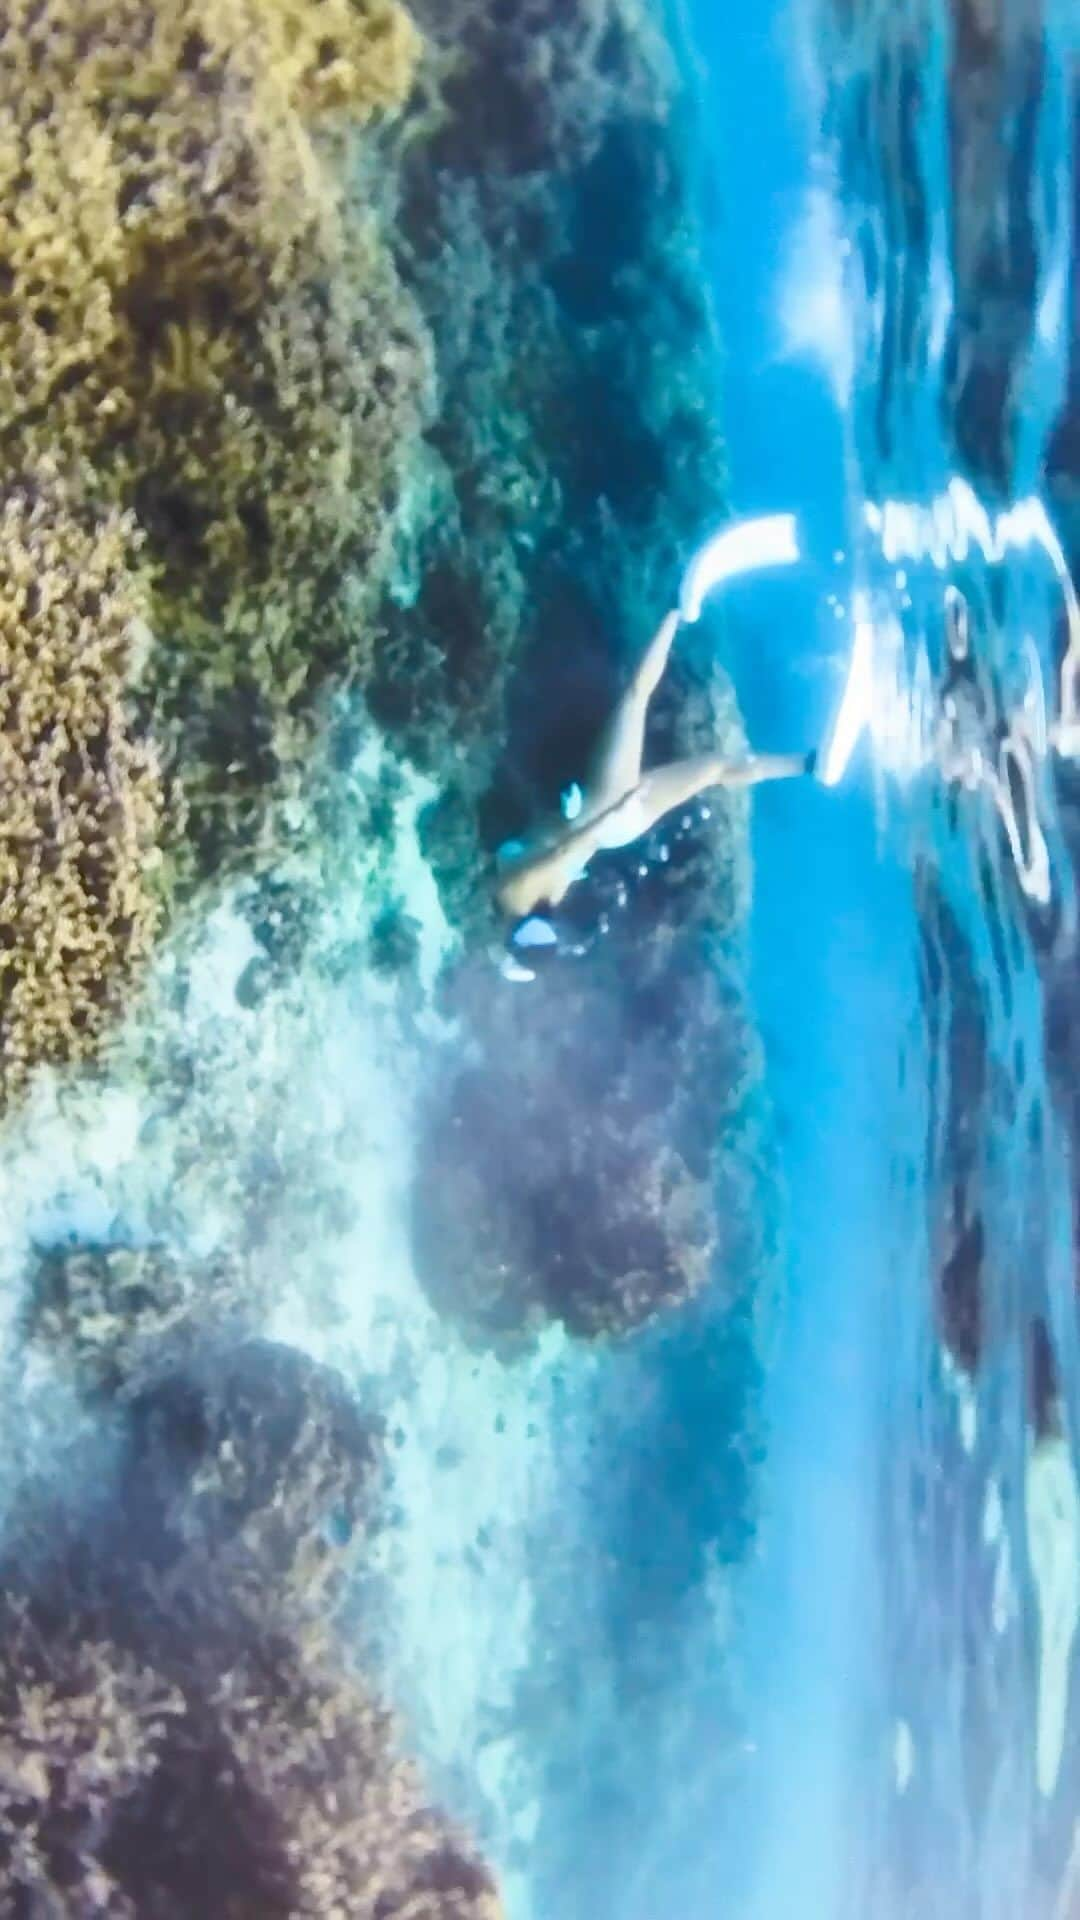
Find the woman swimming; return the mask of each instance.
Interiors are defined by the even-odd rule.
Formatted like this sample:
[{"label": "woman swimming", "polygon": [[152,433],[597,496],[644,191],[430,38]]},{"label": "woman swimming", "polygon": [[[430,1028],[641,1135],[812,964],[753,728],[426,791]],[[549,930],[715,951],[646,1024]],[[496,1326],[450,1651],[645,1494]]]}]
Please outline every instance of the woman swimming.
[{"label": "woman swimming", "polygon": [[535,920],[561,904],[572,885],[583,876],[596,852],[625,847],[646,835],[664,816],[714,787],[739,788],[812,773],[817,753],[790,755],[752,755],[736,762],[707,752],[641,772],[648,707],[663,676],[681,615],[673,610],[662,622],[600,741],[581,793],[574,791],[577,806],[562,828],[528,847],[515,844],[500,851],[495,895],[501,911],[513,924],[509,945],[531,951],[558,943],[553,929],[547,937]]}]

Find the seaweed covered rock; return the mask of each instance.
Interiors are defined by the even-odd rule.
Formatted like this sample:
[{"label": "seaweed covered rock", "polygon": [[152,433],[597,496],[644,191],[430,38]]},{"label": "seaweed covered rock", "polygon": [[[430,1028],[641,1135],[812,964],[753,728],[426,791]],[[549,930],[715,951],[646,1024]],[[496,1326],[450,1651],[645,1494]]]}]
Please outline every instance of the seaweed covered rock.
[{"label": "seaweed covered rock", "polygon": [[[706,936],[700,925],[654,945],[645,933],[635,959],[623,943],[635,937],[625,925],[605,936],[604,949],[563,963],[524,987],[500,979],[489,961],[471,962],[456,979],[450,1002],[466,1024],[467,1048],[440,1062],[422,1127],[413,1197],[414,1244],[420,1277],[436,1305],[474,1335],[498,1339],[556,1319],[583,1335],[626,1332],[702,1290],[720,1251],[732,1254],[745,1243],[747,1221],[731,1164],[744,1149],[744,1104],[757,1073],[756,1049],[736,995],[723,978],[723,956],[714,950],[714,972],[694,964],[693,943]],[[720,1210],[720,1181],[727,1170],[725,1210]]]},{"label": "seaweed covered rock", "polygon": [[132,572],[135,533],[131,521],[114,512],[100,518],[82,506],[50,476],[0,489],[0,1003],[0,1104],[20,1088],[34,1063],[75,1059],[87,1053],[130,989],[151,944],[160,911],[151,876],[163,801],[155,757],[132,720],[126,696],[134,674],[144,602]]},{"label": "seaweed covered rock", "polygon": [[340,1375],[288,1347],[255,1335],[264,1298],[246,1263],[220,1255],[203,1261],[183,1260],[166,1249],[76,1245],[46,1250],[37,1257],[24,1324],[28,1336],[72,1372],[79,1392],[89,1401],[121,1403],[129,1437],[130,1481],[125,1504],[139,1530],[143,1552],[163,1565],[193,1554],[229,1565],[231,1581],[272,1579],[283,1609],[292,1594],[306,1611],[372,1513],[381,1455],[379,1423],[360,1414]]},{"label": "seaweed covered rock", "polygon": [[7,1913],[51,1911],[80,1915],[131,1912],[130,1903],[118,1904],[119,1886],[100,1858],[102,1811],[123,1807],[154,1775],[170,1716],[183,1712],[180,1697],[156,1675],[119,1648],[89,1633],[47,1651],[27,1611],[5,1602],[0,1670],[0,1898]]},{"label": "seaweed covered rock", "polygon": [[400,1755],[392,1724],[359,1678],[343,1670],[317,1635],[277,1626],[271,1601],[260,1624],[206,1587],[173,1588],[167,1600],[126,1555],[109,1571],[84,1556],[44,1590],[5,1598],[0,1635],[0,1906],[5,1911],[176,1920],[213,1913],[248,1920],[497,1920],[501,1910],[488,1871],[447,1822],[426,1804],[416,1772]]},{"label": "seaweed covered rock", "polygon": [[[659,74],[670,84],[671,59],[658,24],[640,0],[515,0],[497,8],[478,0],[413,0],[413,12],[440,58],[440,93],[448,112],[435,138],[434,157],[437,166],[464,174],[492,174],[520,181],[569,174],[575,166],[591,160],[610,125],[657,115]],[[489,113],[478,120],[474,109],[482,96],[489,104]]]},{"label": "seaweed covered rock", "polygon": [[318,686],[363,651],[360,599],[386,543],[403,452],[415,427],[425,375],[421,333],[370,215],[345,190],[356,159],[351,134],[376,108],[399,104],[409,89],[419,41],[397,0],[186,0],[175,6],[128,0],[15,0],[0,26],[0,458],[24,468],[54,456],[84,475],[88,496],[135,512],[147,537],[144,552],[156,645],[148,661],[147,700],[172,777],[187,786],[196,870],[250,854],[272,790],[297,752]]},{"label": "seaweed covered rock", "polygon": [[282,1610],[292,1596],[308,1611],[345,1548],[372,1517],[381,1458],[381,1428],[360,1412],[339,1375],[281,1344],[254,1338],[233,1348],[217,1345],[172,1361],[166,1352],[157,1370],[130,1399],[135,1476],[149,1534],[160,1529],[163,1553],[194,1553],[229,1563],[234,1583],[242,1573],[256,1583],[272,1579]]},{"label": "seaweed covered rock", "polygon": [[[489,1873],[462,1838],[426,1803],[415,1768],[403,1757],[394,1725],[365,1678],[351,1667],[330,1621],[348,1551],[368,1538],[379,1432],[336,1373],[269,1340],[184,1342],[175,1331],[122,1354],[100,1465],[70,1503],[46,1501],[35,1484],[10,1503],[0,1582],[0,1911],[193,1920],[210,1913],[250,1920],[497,1920],[501,1910]],[[104,1388],[96,1343],[71,1337],[80,1301],[69,1263],[66,1331],[81,1383],[100,1407]],[[108,1308],[133,1295],[130,1265],[116,1259]],[[177,1294],[176,1275],[156,1286],[161,1299]]]}]

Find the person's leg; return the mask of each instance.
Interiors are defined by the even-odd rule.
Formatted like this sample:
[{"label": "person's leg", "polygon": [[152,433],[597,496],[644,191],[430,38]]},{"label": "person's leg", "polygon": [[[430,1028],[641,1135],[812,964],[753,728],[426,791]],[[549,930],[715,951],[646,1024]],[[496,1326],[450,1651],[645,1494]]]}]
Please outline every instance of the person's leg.
[{"label": "person's leg", "polygon": [[710,754],[697,756],[656,768],[642,776],[638,790],[641,811],[648,819],[650,827],[669,812],[713,787],[733,789],[804,775],[808,770],[808,755],[757,755],[735,762]]},{"label": "person's leg", "polygon": [[649,704],[664,674],[674,637],[680,623],[679,612],[670,612],[661,624],[645,652],[629,686],[616,707],[591,762],[585,788],[585,809],[589,817],[602,812],[636,787],[640,778],[644,739]]}]

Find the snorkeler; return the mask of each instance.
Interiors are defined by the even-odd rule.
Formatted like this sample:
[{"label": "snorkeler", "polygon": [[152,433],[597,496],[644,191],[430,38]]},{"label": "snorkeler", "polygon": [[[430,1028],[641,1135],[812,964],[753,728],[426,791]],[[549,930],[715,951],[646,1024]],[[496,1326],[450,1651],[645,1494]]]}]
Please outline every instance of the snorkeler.
[{"label": "snorkeler", "polygon": [[503,915],[512,923],[508,944],[512,953],[556,945],[559,938],[549,918],[598,852],[625,847],[645,836],[664,816],[714,787],[739,788],[813,773],[817,754],[757,755],[734,761],[710,752],[641,771],[648,706],[663,676],[682,614],[673,610],[660,625],[600,741],[582,791],[572,787],[563,824],[527,846],[514,842],[499,850],[496,898]]}]

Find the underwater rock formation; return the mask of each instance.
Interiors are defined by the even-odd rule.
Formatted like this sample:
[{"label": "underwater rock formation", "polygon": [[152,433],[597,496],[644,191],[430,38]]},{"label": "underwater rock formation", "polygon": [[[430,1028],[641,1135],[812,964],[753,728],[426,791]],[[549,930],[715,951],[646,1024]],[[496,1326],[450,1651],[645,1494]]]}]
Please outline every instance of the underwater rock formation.
[{"label": "underwater rock formation", "polygon": [[[687,551],[722,512],[724,472],[712,411],[715,344],[693,254],[687,150],[673,113],[685,104],[663,40],[631,0],[413,9],[427,46],[392,0],[162,9],[53,0],[11,10],[0,35],[0,89],[13,103],[0,184],[13,209],[0,279],[0,356],[12,374],[0,397],[0,444],[23,469],[60,456],[95,511],[134,514],[151,637],[132,707],[163,768],[157,824],[165,911],[211,874],[273,862],[284,839],[318,832],[309,794],[284,824],[327,689],[355,681],[393,750],[431,774],[438,790],[422,832],[445,912],[469,950],[449,997],[463,1029],[440,1058],[417,1173],[418,1245],[433,1299],[510,1326],[550,1314],[583,1331],[634,1324],[702,1286],[719,1242],[715,1181],[735,1142],[751,1051],[735,986],[715,987],[741,907],[743,810],[724,804],[645,853],[649,884],[616,861],[602,886],[638,888],[620,935],[525,1025],[478,955],[491,935],[488,856],[576,776],[635,648],[674,589]],[[739,737],[732,701],[704,652],[681,649],[657,701],[650,752]],[[306,880],[268,877],[267,944],[245,975],[239,1004],[257,1007],[282,963],[275,917],[301,953]],[[503,1102],[520,1114],[528,1143],[498,1191],[483,1157]],[[491,1253],[471,1251],[447,1175],[454,1165],[485,1197],[472,1216]],[[412,106],[376,153],[355,137],[366,116],[403,103],[416,79]],[[383,916],[371,956],[391,976],[416,950]]]},{"label": "underwater rock formation", "polygon": [[[490,960],[489,856],[573,779],[693,547],[726,510],[713,396],[715,342],[695,256],[682,97],[660,38],[634,0],[423,0],[424,51],[393,0],[17,1],[0,24],[0,174],[0,363],[0,455],[13,494],[56,460],[88,526],[130,529],[134,619],[116,695],[163,859],[137,869],[160,903],[159,963],[100,1074],[43,1087],[12,1122],[7,1200],[25,1167],[34,1190],[0,1252],[31,1293],[19,1330],[43,1429],[74,1404],[106,1460],[72,1522],[37,1491],[5,1526],[2,1573],[14,1609],[1,1629],[0,1907],[139,1914],[357,1914],[369,1920],[495,1920],[491,1876],[424,1800],[377,1703],[401,1706],[448,1805],[488,1815],[506,1868],[537,1850],[535,1782],[548,1763],[515,1705],[549,1618],[529,1599],[537,1513],[502,1515],[507,1490],[549,1473],[560,1527],[577,1441],[549,1449],[546,1426],[565,1384],[534,1354],[520,1368],[463,1355],[455,1326],[484,1341],[558,1321],[583,1336],[628,1329],[753,1263],[756,1053],[743,1002],[739,938],[748,885],[745,801],[722,798],[605,862],[572,905],[608,933],[523,1002]],[[650,719],[649,757],[743,740],[706,629],[682,637]],[[380,1430],[339,1378],[279,1343],[287,1335],[378,1384],[396,1475],[382,1533]],[[600,1555],[577,1629],[582,1653],[610,1578]],[[371,1647],[358,1680],[331,1625],[343,1597],[351,1649]],[[714,1347],[681,1315],[672,1332],[710,1368]],[[458,1646],[472,1597],[498,1619]],[[410,1180],[423,1290],[403,1221]],[[134,962],[107,1005],[133,1008]],[[365,135],[368,112],[404,105],[391,124]],[[383,1579],[394,1619],[364,1610]],[[555,1340],[569,1376],[593,1361]],[[500,1603],[512,1584],[524,1598],[512,1623]]]},{"label": "underwater rock formation", "polygon": [[[490,953],[467,959],[452,971],[445,998],[464,1038],[448,1050],[430,1089],[420,1139],[413,1208],[418,1271],[433,1300],[475,1335],[507,1336],[556,1318],[577,1333],[625,1332],[701,1290],[721,1253],[721,1269],[746,1252],[753,1153],[743,1113],[758,1076],[758,1053],[724,940],[741,903],[741,877],[732,851],[744,829],[740,803],[721,795],[703,823],[697,807],[625,853],[603,859],[566,905],[580,917],[587,948],[525,986],[502,979]],[[694,744],[683,723],[677,737],[686,750]]]},{"label": "underwater rock formation", "polygon": [[73,1369],[81,1390],[89,1394],[136,1390],[150,1369],[160,1366],[163,1351],[172,1355],[215,1334],[248,1330],[259,1307],[259,1289],[246,1264],[225,1256],[192,1265],[157,1247],[135,1248],[114,1243],[97,1247],[78,1245],[45,1249],[36,1259],[24,1321],[28,1337],[47,1343]]},{"label": "underwater rock formation", "polygon": [[354,1526],[369,1514],[376,1458],[375,1434],[334,1375],[285,1349],[259,1341],[232,1351],[210,1346],[147,1379],[122,1410],[122,1449],[111,1480],[73,1517],[33,1499],[10,1527],[0,1650],[0,1905],[4,1910],[127,1915],[354,1916],[363,1920],[497,1920],[500,1909],[488,1871],[424,1800],[415,1771],[400,1755],[392,1723],[320,1617],[334,1593]]},{"label": "underwater rock formation", "polygon": [[201,1553],[228,1567],[235,1585],[242,1573],[256,1586],[272,1579],[279,1609],[310,1613],[318,1595],[334,1577],[342,1551],[374,1521],[381,1456],[381,1429],[362,1415],[340,1377],[282,1344],[254,1338],[237,1347],[216,1346],[173,1361],[166,1350],[156,1370],[130,1397],[134,1455],[138,1460],[139,1498],[163,1540],[174,1542],[177,1551]]},{"label": "underwater rock formation", "polygon": [[111,1595],[83,1622],[64,1598],[7,1613],[0,1656],[0,1715],[12,1741],[0,1779],[0,1898],[7,1910],[172,1920],[215,1912],[246,1920],[396,1920],[497,1920],[501,1910],[488,1873],[423,1801],[415,1774],[395,1750],[388,1721],[362,1684],[328,1663],[318,1649],[217,1609],[196,1592],[176,1595],[173,1612],[160,1610],[143,1590],[143,1617],[127,1641],[109,1638]]},{"label": "underwater rock formation", "polygon": [[[715,1188],[720,1164],[740,1151],[734,1135],[753,1051],[735,988],[717,988],[744,899],[745,809],[722,799],[605,867],[598,887],[570,899],[612,930],[579,964],[520,998],[482,951],[497,934],[487,894],[494,846],[525,831],[582,770],[633,656],[674,594],[685,558],[724,510],[724,464],[711,410],[715,344],[694,251],[684,98],[667,51],[638,8],[618,0],[576,4],[415,9],[444,65],[431,64],[444,117],[431,141],[406,155],[399,223],[402,269],[435,339],[438,415],[429,430],[432,512],[415,527],[412,567],[387,598],[369,702],[382,727],[439,780],[440,795],[423,820],[424,845],[449,919],[464,932],[469,952],[446,994],[460,1037],[435,1067],[414,1192],[415,1250],[430,1296],[473,1332],[508,1333],[554,1316],[582,1333],[633,1326],[703,1286],[721,1235]],[[741,741],[729,691],[700,640],[683,635],[651,718],[648,756]]]}]

